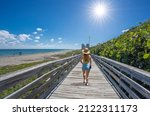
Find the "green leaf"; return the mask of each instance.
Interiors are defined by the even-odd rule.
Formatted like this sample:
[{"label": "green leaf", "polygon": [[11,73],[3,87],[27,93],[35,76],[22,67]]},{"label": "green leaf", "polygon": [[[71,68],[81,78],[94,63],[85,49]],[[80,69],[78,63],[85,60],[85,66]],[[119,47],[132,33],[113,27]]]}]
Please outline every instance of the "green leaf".
[{"label": "green leaf", "polygon": [[[132,27],[128,32],[124,33],[118,37],[108,41],[104,43],[99,44],[93,48],[96,50],[91,50],[95,53],[102,56],[110,58],[114,60],[120,61],[123,63],[125,63],[139,68],[140,66],[143,70],[147,70],[150,69],[150,20],[144,22],[140,25],[135,27]],[[146,60],[143,60],[144,59]]]},{"label": "green leaf", "polygon": [[143,58],[146,59],[150,58],[150,54],[144,54]]},{"label": "green leaf", "polygon": [[147,42],[147,47],[149,47],[150,49],[150,38]]}]

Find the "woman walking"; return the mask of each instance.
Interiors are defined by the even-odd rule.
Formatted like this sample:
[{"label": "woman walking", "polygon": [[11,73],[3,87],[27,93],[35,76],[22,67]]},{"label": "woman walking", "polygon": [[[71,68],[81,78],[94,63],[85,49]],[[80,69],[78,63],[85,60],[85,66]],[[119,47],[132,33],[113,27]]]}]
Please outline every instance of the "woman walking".
[{"label": "woman walking", "polygon": [[88,78],[89,74],[92,64],[92,62],[90,52],[88,48],[84,48],[84,50],[82,50],[82,56],[80,61],[82,64],[83,78],[83,84],[84,82],[87,87],[88,83]]}]

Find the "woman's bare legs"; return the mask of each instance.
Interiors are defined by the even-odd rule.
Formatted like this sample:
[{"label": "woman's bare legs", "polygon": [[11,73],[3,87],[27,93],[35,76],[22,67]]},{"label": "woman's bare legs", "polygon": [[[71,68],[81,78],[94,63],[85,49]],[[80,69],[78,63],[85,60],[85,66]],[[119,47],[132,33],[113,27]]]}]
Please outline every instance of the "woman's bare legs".
[{"label": "woman's bare legs", "polygon": [[85,71],[85,73],[86,85],[88,85],[88,80],[89,72],[91,71]]},{"label": "woman's bare legs", "polygon": [[83,83],[86,83],[86,73],[85,72],[87,71],[83,70]]}]

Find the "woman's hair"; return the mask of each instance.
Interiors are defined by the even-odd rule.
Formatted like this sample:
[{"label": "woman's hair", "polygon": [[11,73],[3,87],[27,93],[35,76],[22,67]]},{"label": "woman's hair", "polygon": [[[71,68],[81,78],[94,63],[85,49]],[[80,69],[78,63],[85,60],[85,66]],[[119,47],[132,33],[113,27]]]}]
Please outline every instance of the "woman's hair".
[{"label": "woman's hair", "polygon": [[89,54],[84,54],[83,57],[83,61],[88,62],[89,62],[90,59]]}]

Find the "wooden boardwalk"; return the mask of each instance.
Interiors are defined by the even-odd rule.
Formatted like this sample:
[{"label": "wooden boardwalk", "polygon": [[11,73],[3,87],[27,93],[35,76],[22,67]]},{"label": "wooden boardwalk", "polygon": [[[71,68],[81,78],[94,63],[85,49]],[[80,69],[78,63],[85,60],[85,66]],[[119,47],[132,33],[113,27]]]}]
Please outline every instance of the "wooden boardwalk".
[{"label": "wooden boardwalk", "polygon": [[105,78],[105,77],[101,71],[98,68],[94,62],[93,62],[91,71],[89,77],[89,84],[87,87],[83,82],[82,71],[81,67],[82,67],[81,63],[78,63],[77,65],[70,73],[67,77],[53,93],[50,97],[50,99],[119,99],[119,97],[112,87]]}]

